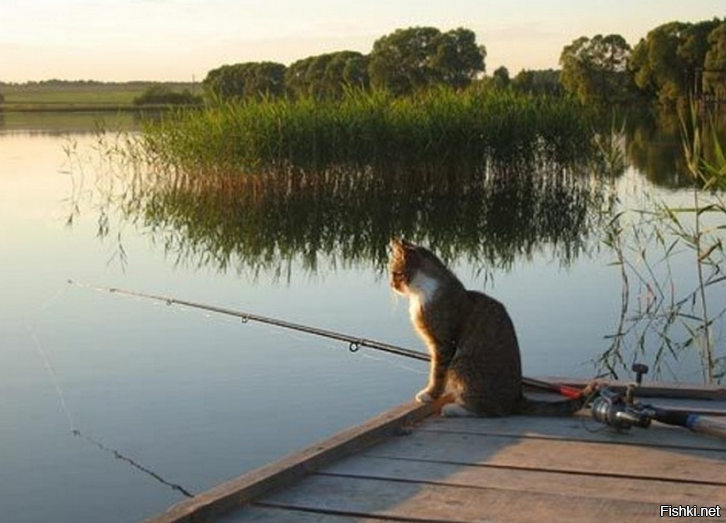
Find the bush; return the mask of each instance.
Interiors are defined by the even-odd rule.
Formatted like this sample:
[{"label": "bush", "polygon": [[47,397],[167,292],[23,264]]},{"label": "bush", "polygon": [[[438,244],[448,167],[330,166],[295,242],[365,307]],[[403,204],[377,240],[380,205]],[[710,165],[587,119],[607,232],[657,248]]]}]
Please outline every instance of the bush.
[{"label": "bush", "polygon": [[149,87],[145,90],[143,94],[134,99],[134,104],[139,106],[144,105],[200,105],[202,102],[202,98],[193,94],[187,89],[182,92],[177,92],[164,85],[160,85],[156,84]]}]

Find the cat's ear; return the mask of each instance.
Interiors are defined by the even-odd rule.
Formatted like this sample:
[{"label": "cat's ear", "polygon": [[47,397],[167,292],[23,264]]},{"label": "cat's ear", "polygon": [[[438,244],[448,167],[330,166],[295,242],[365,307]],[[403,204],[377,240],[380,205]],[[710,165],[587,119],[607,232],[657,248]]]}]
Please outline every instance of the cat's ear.
[{"label": "cat's ear", "polygon": [[389,247],[390,247],[392,251],[396,252],[401,251],[404,249],[404,240],[397,238],[392,238],[389,243]]},{"label": "cat's ear", "polygon": [[392,238],[389,244],[390,247],[395,250],[404,250],[413,248],[415,245],[402,238]]}]

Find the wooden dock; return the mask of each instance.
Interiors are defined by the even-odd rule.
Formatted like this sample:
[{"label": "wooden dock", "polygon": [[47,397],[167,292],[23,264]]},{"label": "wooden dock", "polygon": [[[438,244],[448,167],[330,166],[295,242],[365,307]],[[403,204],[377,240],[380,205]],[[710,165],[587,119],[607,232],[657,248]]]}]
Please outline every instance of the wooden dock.
[{"label": "wooden dock", "polygon": [[[656,423],[645,429],[634,427],[620,433],[593,421],[587,411],[573,418],[530,417],[447,419],[432,415],[432,407],[408,403],[285,459],[241,477],[172,507],[168,512],[145,523],[182,523],[311,522],[328,523],[421,522],[462,523],[466,522],[539,523],[643,522],[668,521],[662,517],[689,510],[712,507],[712,517],[689,517],[687,521],[726,521],[726,440]],[[662,397],[642,400],[669,408],[681,408],[717,416],[726,414],[726,390],[698,390],[687,399],[676,399],[671,396],[684,396],[682,389],[652,387],[651,392]]]}]

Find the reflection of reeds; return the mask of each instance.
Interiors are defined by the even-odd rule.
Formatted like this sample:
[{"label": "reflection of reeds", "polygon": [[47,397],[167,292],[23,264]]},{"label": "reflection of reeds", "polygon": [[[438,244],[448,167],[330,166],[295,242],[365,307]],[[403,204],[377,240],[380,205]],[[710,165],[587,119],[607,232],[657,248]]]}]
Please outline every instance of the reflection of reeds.
[{"label": "reflection of reeds", "polygon": [[626,135],[626,126],[624,121],[618,126],[616,122],[616,116],[613,114],[610,127],[607,131],[595,134],[594,141],[598,154],[598,158],[603,164],[602,170],[610,176],[615,177],[620,176],[625,170],[627,166],[625,137]]},{"label": "reflection of reeds", "polygon": [[469,171],[457,167],[408,170],[377,168],[331,168],[320,171],[285,170],[254,176],[227,175],[212,185],[204,182],[175,185],[158,185],[148,194],[142,220],[163,235],[166,248],[185,263],[211,264],[221,269],[233,267],[283,274],[294,260],[300,262],[314,272],[321,257],[340,265],[366,263],[382,269],[387,258],[386,246],[391,236],[402,236],[431,245],[446,258],[468,257],[481,267],[508,266],[516,260],[550,248],[553,256],[566,265],[584,248],[599,207],[591,178],[569,166],[527,163],[518,172],[493,166]]},{"label": "reflection of reeds", "polygon": [[[726,157],[714,122],[704,128],[696,112],[692,110],[692,119],[682,121],[682,135],[685,160],[692,178],[692,206],[673,206],[663,202],[654,203],[651,210],[640,210],[635,215],[640,217],[625,234],[619,219],[611,222],[608,244],[617,255],[616,264],[620,266],[623,286],[623,299],[620,322],[609,349],[600,358],[599,362],[613,374],[625,364],[622,347],[631,340],[641,355],[655,344],[653,359],[657,367],[661,367],[667,354],[677,361],[685,355],[685,351],[696,348],[701,361],[704,382],[720,381],[726,374],[726,350],[713,339],[723,334],[726,312],[724,285],[726,281],[726,250],[723,243],[726,230],[726,203],[718,187],[726,188]],[[685,257],[693,269],[692,282],[683,281],[689,275],[681,267],[677,277],[673,267]],[[705,132],[711,145],[707,154],[703,146]],[[638,303],[631,303],[630,295],[638,296]],[[635,286],[639,292],[630,293],[631,286]]]},{"label": "reflection of reeds", "polygon": [[145,128],[144,147],[147,154],[178,169],[199,174],[217,172],[250,173],[263,168],[289,166],[320,169],[333,165],[383,165],[450,164],[454,162],[477,165],[487,157],[504,162],[543,153],[558,161],[580,155],[590,144],[590,134],[581,108],[572,100],[564,98],[534,97],[503,92],[473,90],[461,92],[439,88],[410,98],[397,98],[383,92],[370,93],[351,91],[342,100],[285,99],[255,100],[211,105],[201,110],[185,110]]}]

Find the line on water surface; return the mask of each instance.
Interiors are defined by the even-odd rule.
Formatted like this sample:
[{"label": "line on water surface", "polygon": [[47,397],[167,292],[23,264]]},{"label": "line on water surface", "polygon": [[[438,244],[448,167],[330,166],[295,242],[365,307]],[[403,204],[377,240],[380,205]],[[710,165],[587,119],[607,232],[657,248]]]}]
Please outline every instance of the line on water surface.
[{"label": "line on water surface", "polygon": [[37,352],[40,356],[44,364],[45,368],[58,397],[61,410],[64,414],[68,423],[70,431],[73,436],[79,437],[106,453],[111,455],[116,459],[120,460],[128,464],[137,470],[149,476],[158,482],[180,493],[189,498],[194,497],[194,494],[179,484],[168,481],[150,468],[144,466],[134,459],[117,450],[107,446],[97,439],[89,435],[77,428],[69,408],[63,391],[54,368],[47,353],[44,349],[37,335],[29,323],[26,326],[30,337]]}]

